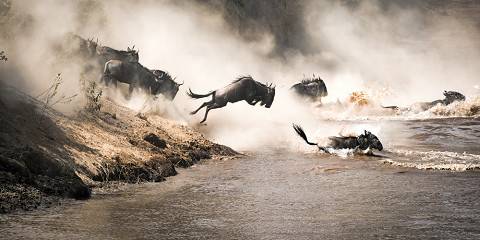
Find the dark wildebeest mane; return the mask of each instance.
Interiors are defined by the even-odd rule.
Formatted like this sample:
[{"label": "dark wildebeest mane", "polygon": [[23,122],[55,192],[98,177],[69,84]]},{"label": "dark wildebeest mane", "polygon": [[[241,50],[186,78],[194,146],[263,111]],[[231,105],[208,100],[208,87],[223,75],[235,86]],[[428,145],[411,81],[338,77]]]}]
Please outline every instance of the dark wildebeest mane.
[{"label": "dark wildebeest mane", "polygon": [[312,78],[305,78],[302,80],[301,81],[302,84],[307,84],[319,82],[324,82],[322,81],[324,80],[319,77],[314,77]]},{"label": "dark wildebeest mane", "polygon": [[116,53],[128,55],[126,54],[133,54],[137,52],[138,51],[132,50],[119,50],[111,48],[112,47],[102,46],[98,45],[99,53],[107,53],[114,54]]},{"label": "dark wildebeest mane", "polygon": [[239,76],[238,78],[231,82],[234,83],[235,83],[240,81],[244,79],[248,79],[252,80],[254,79],[250,76],[252,75],[242,75],[244,76]]},{"label": "dark wildebeest mane", "polygon": [[167,78],[165,79],[171,79],[172,81],[173,78],[171,74],[168,74],[170,73],[165,71],[164,74],[165,74],[161,79]]},{"label": "dark wildebeest mane", "polygon": [[163,80],[174,80],[174,79],[170,73],[166,71],[158,70],[152,70],[152,73],[160,79]]},{"label": "dark wildebeest mane", "polygon": [[239,76],[238,78],[233,81],[232,82],[232,83],[236,83],[242,80],[246,80],[246,79],[255,81],[256,84],[266,88],[268,88],[272,86],[268,86],[268,83],[266,84],[256,81],[250,76],[252,75],[242,75],[244,76]]}]

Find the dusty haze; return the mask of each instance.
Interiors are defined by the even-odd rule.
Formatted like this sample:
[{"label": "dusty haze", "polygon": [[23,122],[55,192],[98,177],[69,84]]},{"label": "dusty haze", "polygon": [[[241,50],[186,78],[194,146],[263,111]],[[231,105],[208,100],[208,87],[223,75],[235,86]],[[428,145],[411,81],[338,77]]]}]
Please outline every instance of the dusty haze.
[{"label": "dusty haze", "polygon": [[[478,95],[480,70],[479,21],[474,17],[479,15],[480,5],[474,1],[354,1],[230,1],[226,0],[210,1],[56,1],[0,0],[0,47],[6,51],[10,61],[0,64],[0,76],[3,81],[21,88],[34,96],[47,88],[56,74],[61,72],[64,80],[61,90],[66,95],[78,94],[80,67],[75,63],[60,61],[53,48],[68,31],[86,38],[97,38],[101,44],[119,49],[134,45],[140,50],[140,63],[149,68],[166,70],[185,83],[171,106],[138,93],[129,102],[115,91],[109,91],[108,96],[138,111],[148,110],[165,114],[182,122],[197,127],[215,140],[242,149],[249,149],[274,142],[298,142],[289,126],[293,122],[304,124],[319,136],[335,135],[341,132],[361,131],[364,127],[382,135],[382,124],[350,127],[348,123],[339,123],[329,127],[318,126],[318,119],[309,105],[291,98],[288,88],[305,75],[318,74],[325,80],[330,94],[326,102],[344,101],[352,91],[366,91],[380,104],[406,105],[413,102],[440,99],[443,90],[456,90],[464,93],[470,98]],[[187,114],[203,102],[191,100],[184,93],[189,87],[196,92],[203,93],[225,86],[240,75],[248,75],[261,82],[273,82],[277,87],[277,94],[271,109],[240,103],[229,105],[225,108],[211,111],[207,126],[196,126],[203,115],[203,110],[193,117]],[[81,98],[69,105],[57,107],[67,112],[80,107]],[[352,113],[334,109],[328,114],[337,115]]]}]

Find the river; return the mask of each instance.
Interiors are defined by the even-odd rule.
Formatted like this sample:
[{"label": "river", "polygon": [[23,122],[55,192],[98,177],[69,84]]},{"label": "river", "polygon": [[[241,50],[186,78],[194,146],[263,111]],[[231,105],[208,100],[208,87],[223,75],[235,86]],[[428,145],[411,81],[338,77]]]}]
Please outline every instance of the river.
[{"label": "river", "polygon": [[[462,163],[466,166],[476,166],[478,158],[478,119],[455,119],[454,120],[402,121],[390,123],[398,133],[411,140],[425,143],[408,147],[401,140],[394,144],[386,144],[389,149],[381,157],[328,155],[314,151],[293,151],[289,148],[268,148],[263,151],[245,152],[245,156],[239,158],[206,160],[188,169],[180,169],[177,176],[168,178],[166,182],[124,186],[122,191],[94,194],[92,199],[87,201],[68,201],[58,206],[31,212],[22,212],[0,216],[0,231],[3,239],[239,239],[433,239],[480,239],[480,175],[478,170],[457,166]],[[445,171],[423,166],[454,166]],[[413,153],[405,152],[402,147],[412,149]]]}]

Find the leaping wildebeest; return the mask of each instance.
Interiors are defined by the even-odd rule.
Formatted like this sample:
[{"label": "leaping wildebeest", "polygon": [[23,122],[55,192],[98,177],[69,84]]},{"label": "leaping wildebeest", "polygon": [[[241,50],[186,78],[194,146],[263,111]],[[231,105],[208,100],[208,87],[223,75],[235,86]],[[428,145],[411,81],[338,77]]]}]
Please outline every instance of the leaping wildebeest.
[{"label": "leaping wildebeest", "polygon": [[152,95],[163,94],[168,100],[173,100],[182,84],[176,83],[168,73],[160,70],[149,70],[137,62],[128,62],[117,60],[110,60],[105,65],[102,79],[108,86],[111,82],[116,86],[117,81],[129,84],[129,95],[137,88],[143,89]]},{"label": "leaping wildebeest", "polygon": [[293,127],[295,131],[307,144],[311,145],[315,145],[321,150],[327,153],[330,153],[329,148],[338,149],[352,149],[356,150],[359,149],[367,152],[367,154],[372,154],[370,150],[375,149],[381,151],[383,150],[383,146],[379,139],[375,135],[368,131],[364,131],[364,133],[358,136],[340,137],[332,136],[334,137],[329,137],[330,142],[328,146],[319,146],[318,143],[315,143],[308,141],[307,137],[303,129],[299,125],[293,124]]},{"label": "leaping wildebeest", "polygon": [[190,88],[188,93],[186,94],[192,98],[202,98],[212,96],[211,100],[202,104],[201,106],[191,113],[192,115],[197,113],[202,107],[207,107],[203,120],[200,123],[206,122],[209,110],[225,107],[229,102],[233,103],[244,100],[249,104],[253,106],[259,102],[261,106],[265,106],[266,108],[270,108],[274,100],[275,94],[275,86],[264,84],[254,80],[251,76],[242,76],[237,79],[225,87],[206,94],[194,94]]}]

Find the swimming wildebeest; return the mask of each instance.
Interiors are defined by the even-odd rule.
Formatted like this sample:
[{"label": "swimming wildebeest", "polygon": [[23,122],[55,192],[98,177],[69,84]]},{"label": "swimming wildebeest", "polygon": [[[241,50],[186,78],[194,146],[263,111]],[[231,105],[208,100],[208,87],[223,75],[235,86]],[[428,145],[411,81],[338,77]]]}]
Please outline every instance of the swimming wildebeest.
[{"label": "swimming wildebeest", "polygon": [[163,71],[157,70],[152,71],[146,68],[137,62],[126,62],[118,60],[110,60],[105,65],[102,79],[108,86],[111,82],[116,86],[117,81],[129,84],[129,95],[134,91],[132,90],[139,88],[144,90],[153,95],[161,94],[170,100],[174,99],[180,87],[183,83],[181,84],[176,83],[169,74]]},{"label": "swimming wildebeest", "polygon": [[315,77],[315,75],[314,74],[313,78],[308,78],[303,80],[299,83],[294,84],[291,88],[294,92],[300,96],[309,98],[310,99],[314,101],[318,101],[317,100],[321,102],[321,98],[329,95],[328,94],[327,88],[323,80],[319,77]]},{"label": "swimming wildebeest", "polygon": [[270,108],[274,100],[275,94],[275,86],[270,85],[266,85],[254,80],[251,76],[244,76],[239,78],[222,89],[218,89],[207,94],[195,94],[189,88],[188,96],[197,99],[212,96],[212,100],[204,103],[197,109],[191,113],[192,115],[197,113],[202,107],[207,107],[203,120],[199,123],[202,123],[206,121],[208,113],[210,110],[223,107],[227,105],[228,102],[233,103],[244,100],[251,105],[256,105],[259,101],[261,106],[265,106],[266,108]]},{"label": "swimming wildebeest", "polygon": [[303,129],[299,125],[293,124],[293,127],[295,131],[307,144],[311,145],[315,145],[321,150],[327,153],[330,153],[328,148],[339,149],[355,149],[355,150],[359,149],[365,151],[367,150],[370,155],[370,150],[375,149],[382,151],[383,149],[382,143],[380,141],[375,135],[370,132],[366,131],[362,134],[358,136],[354,137],[355,136],[347,137],[329,137],[330,143],[326,146],[317,146],[319,144],[308,141],[307,137]]},{"label": "swimming wildebeest", "polygon": [[387,108],[395,110],[406,110],[415,109],[423,111],[425,111],[439,104],[446,106],[456,101],[465,101],[465,98],[466,99],[464,95],[458,92],[452,91],[444,91],[443,94],[445,98],[441,100],[437,100],[430,102],[422,102],[416,103],[410,106],[411,107],[403,108],[403,109],[397,106],[388,106],[382,108]]}]

